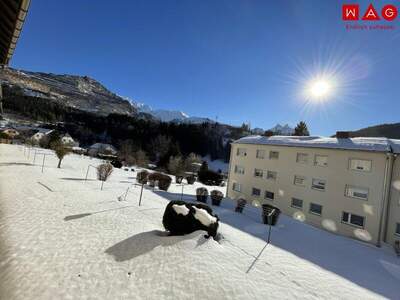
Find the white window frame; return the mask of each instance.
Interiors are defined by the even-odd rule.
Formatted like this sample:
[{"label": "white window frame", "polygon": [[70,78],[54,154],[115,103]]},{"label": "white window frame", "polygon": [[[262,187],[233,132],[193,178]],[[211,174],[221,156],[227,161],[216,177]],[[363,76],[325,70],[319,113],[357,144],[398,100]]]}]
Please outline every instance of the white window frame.
[{"label": "white window frame", "polygon": [[[297,186],[301,186],[304,187],[305,185],[306,177],[304,176],[298,175],[294,175],[294,179],[293,184]],[[301,184],[296,184],[296,179],[298,179],[298,178],[303,180],[303,183]]]},{"label": "white window frame", "polygon": [[[311,188],[318,191],[325,191],[326,189],[326,180],[317,178],[313,178],[311,184]],[[318,188],[316,184],[314,184],[314,181],[320,181],[325,183],[323,184],[324,188],[322,189]]]},{"label": "white window frame", "polygon": [[[266,190],[264,194],[264,198],[270,200],[274,200],[275,198],[275,193],[270,191]],[[272,197],[273,198],[267,197],[267,193],[270,193],[274,196]]]},{"label": "white window frame", "polygon": [[[317,203],[313,203],[311,202],[309,206],[309,213],[314,215],[321,216],[322,216],[323,205],[322,207],[322,205]],[[311,210],[312,205],[316,205],[321,207],[321,213],[318,213]]]},{"label": "white window frame", "polygon": [[[354,158],[349,158],[348,165],[348,169],[352,171],[363,172],[368,173],[372,171],[372,160],[368,159],[355,158],[353,157]],[[353,159],[354,160],[365,161],[370,163],[370,167],[369,170],[357,169],[355,169],[351,167]]]},{"label": "white window frame", "polygon": [[239,165],[235,165],[234,172],[236,174],[244,175],[245,173],[245,168]]},{"label": "white window frame", "polygon": [[[232,190],[236,192],[242,192],[242,184],[241,184],[237,182],[233,182],[232,186]],[[239,187],[239,189],[235,189],[235,187]]]},{"label": "white window frame", "polygon": [[[345,224],[359,228],[364,228],[365,226],[366,221],[366,217],[364,216],[359,215],[344,211],[342,212],[341,221],[344,225]],[[363,226],[361,226],[357,224],[351,223],[351,216],[353,215],[364,218],[363,219]],[[345,221],[343,220],[343,216],[346,212],[348,215],[347,221]]]},{"label": "white window frame", "polygon": [[245,148],[237,148],[237,156],[241,156],[242,157],[247,156],[247,149]]},{"label": "white window frame", "polygon": [[[327,155],[323,155],[315,154],[314,159],[314,165],[316,166],[323,167],[327,167],[328,165],[328,157]],[[317,160],[317,157],[321,157],[326,158],[326,163],[324,164],[319,164]]]},{"label": "white window frame", "polygon": [[[276,181],[277,179],[277,173],[278,175],[277,171],[275,171],[267,170],[266,177],[267,181],[268,180]],[[275,174],[275,176],[271,177],[270,178],[269,174]]]},{"label": "white window frame", "polygon": [[[269,159],[271,159],[278,160],[279,158],[279,151],[275,151],[271,150],[270,152],[269,150]],[[277,154],[276,156],[275,158],[275,154]]]},{"label": "white window frame", "polygon": [[[261,149],[257,149],[256,152],[256,158],[259,159],[264,159],[265,157],[265,150]],[[259,153],[262,153],[262,155],[259,155]]]},{"label": "white window frame", "polygon": [[396,236],[400,236],[400,222],[397,222],[395,228],[395,234]]},{"label": "white window frame", "polygon": [[309,154],[307,153],[299,153],[301,152],[297,153],[296,158],[296,162],[299,163],[304,164],[308,164],[308,160]]},{"label": "white window frame", "polygon": [[[261,169],[255,168],[254,171],[253,175],[255,176],[253,177],[259,178],[263,178],[264,171]],[[260,175],[257,175],[258,174]]]},{"label": "white window frame", "polygon": [[[252,190],[251,195],[254,197],[260,197],[262,192],[261,193],[261,189],[254,187],[252,187]],[[259,194],[257,195],[258,194],[254,194],[254,190],[259,190]]]},{"label": "white window frame", "polygon": [[[299,209],[302,210],[304,205],[304,201],[303,200],[298,198],[292,197],[291,200],[291,205],[289,205],[293,208]],[[301,206],[297,206],[293,204],[293,200],[300,200],[302,204]]]},{"label": "white window frame", "polygon": [[[345,196],[348,197],[362,200],[367,201],[368,201],[369,195],[369,188],[362,187],[351,185],[346,185],[345,188]],[[366,192],[367,197],[365,198],[356,196],[353,194],[349,194],[349,190],[353,188],[354,189],[362,189],[366,191],[367,193]]]}]

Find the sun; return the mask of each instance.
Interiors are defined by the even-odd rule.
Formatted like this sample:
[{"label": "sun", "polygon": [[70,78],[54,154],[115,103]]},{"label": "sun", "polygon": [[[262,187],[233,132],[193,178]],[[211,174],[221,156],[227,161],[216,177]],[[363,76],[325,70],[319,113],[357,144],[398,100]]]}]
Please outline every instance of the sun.
[{"label": "sun", "polygon": [[321,100],[326,99],[331,95],[332,91],[332,85],[328,80],[322,79],[317,79],[319,80],[312,81],[309,86],[309,97],[314,100]]}]

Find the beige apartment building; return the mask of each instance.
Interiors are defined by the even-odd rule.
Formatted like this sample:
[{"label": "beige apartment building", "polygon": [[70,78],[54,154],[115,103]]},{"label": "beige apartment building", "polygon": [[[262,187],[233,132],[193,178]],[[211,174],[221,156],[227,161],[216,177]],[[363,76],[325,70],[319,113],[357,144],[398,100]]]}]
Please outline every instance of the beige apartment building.
[{"label": "beige apartment building", "polygon": [[248,136],[240,139],[232,143],[228,185],[228,196],[234,199],[244,198],[251,205],[268,204],[276,206],[285,214],[303,222],[343,235],[379,245],[384,241],[393,245],[400,239],[400,159],[396,159],[400,151],[400,141],[383,138],[340,138],[277,136],[268,137],[260,136]]}]

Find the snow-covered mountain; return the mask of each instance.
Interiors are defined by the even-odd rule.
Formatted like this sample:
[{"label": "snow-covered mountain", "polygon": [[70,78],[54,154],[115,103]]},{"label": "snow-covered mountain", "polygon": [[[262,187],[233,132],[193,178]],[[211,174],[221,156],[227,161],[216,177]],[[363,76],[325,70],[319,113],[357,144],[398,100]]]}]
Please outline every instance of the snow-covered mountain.
[{"label": "snow-covered mountain", "polygon": [[294,128],[291,127],[287,124],[283,125],[277,124],[277,125],[270,129],[268,129],[275,133],[281,135],[289,136],[293,134],[294,132]]},{"label": "snow-covered mountain", "polygon": [[173,110],[158,109],[154,109],[148,105],[143,103],[137,102],[133,100],[128,97],[122,97],[127,100],[128,100],[135,109],[139,112],[146,113],[152,115],[156,119],[163,122],[168,122],[187,123],[198,124],[207,122],[210,123],[214,123],[211,119],[200,117],[192,117],[181,111]]}]

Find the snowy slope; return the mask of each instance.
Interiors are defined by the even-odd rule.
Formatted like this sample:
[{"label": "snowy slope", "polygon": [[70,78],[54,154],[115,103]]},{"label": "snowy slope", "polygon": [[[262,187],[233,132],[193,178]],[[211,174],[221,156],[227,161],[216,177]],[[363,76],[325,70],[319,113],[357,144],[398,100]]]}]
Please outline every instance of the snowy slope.
[{"label": "snowy slope", "polygon": [[[246,208],[243,215],[234,213],[232,200],[224,199],[222,207],[214,209],[221,219],[220,232],[223,237],[219,242],[204,239],[204,231],[181,237],[167,237],[163,232],[161,220],[164,209],[169,200],[180,198],[181,185],[172,184],[169,192],[144,189],[142,205],[138,206],[140,187],[133,187],[127,192],[127,200],[121,202],[136,173],[116,169],[102,191],[92,168],[89,173],[89,181],[83,182],[88,165],[98,165],[98,160],[72,155],[65,157],[61,169],[56,168],[56,157],[47,156],[44,174],[40,169],[41,158],[32,166],[33,152],[24,156],[23,147],[0,144],[0,291],[1,299],[369,299],[389,298],[398,299],[400,291],[400,261],[389,248],[379,248],[314,228],[284,216],[280,218],[278,226],[273,228],[271,244],[266,246],[267,227],[261,223],[259,211]],[[184,186],[184,199],[194,201],[195,189],[201,185]]]}]

